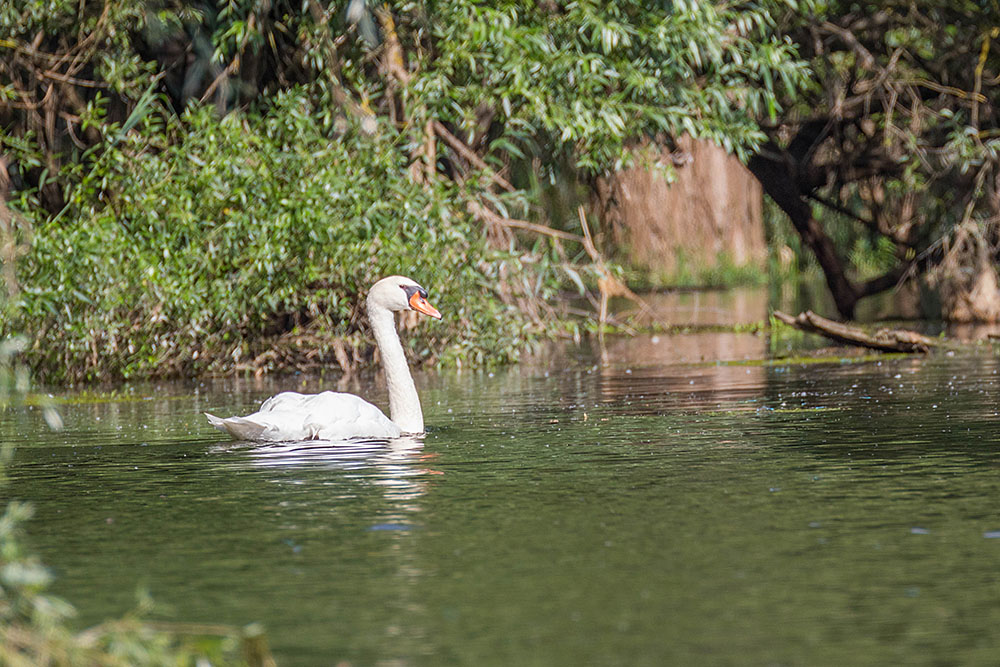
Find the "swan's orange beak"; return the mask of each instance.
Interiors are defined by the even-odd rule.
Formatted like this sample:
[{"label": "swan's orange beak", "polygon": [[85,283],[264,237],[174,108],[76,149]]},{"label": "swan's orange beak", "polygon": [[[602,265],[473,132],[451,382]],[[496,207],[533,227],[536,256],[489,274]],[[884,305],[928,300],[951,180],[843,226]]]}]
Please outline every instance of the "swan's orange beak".
[{"label": "swan's orange beak", "polygon": [[414,292],[409,298],[408,303],[412,309],[429,316],[439,319],[442,317],[440,312],[435,308],[418,292]]}]

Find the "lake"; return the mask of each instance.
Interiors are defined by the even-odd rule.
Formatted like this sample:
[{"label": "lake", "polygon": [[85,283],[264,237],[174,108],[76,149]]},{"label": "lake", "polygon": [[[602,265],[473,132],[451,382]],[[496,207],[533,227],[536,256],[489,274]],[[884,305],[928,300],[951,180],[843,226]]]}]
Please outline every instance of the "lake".
[{"label": "lake", "polygon": [[558,349],[535,362],[491,373],[428,370],[417,375],[429,431],[424,441],[256,446],[227,442],[200,414],[245,414],[276,391],[340,388],[386,403],[373,375],[350,379],[293,376],[129,385],[110,395],[67,391],[56,396],[66,429],[48,432],[38,409],[8,409],[0,429],[18,447],[6,493],[33,502],[37,515],[28,525],[29,545],[57,575],[52,590],[77,606],[79,628],[132,609],[140,587],[161,605],[154,618],[239,625],[262,622],[279,665],[634,665],[695,664],[786,665],[995,664],[1000,636],[1000,374],[1000,358],[988,347],[924,357],[765,363],[766,338],[750,334],[654,335]]}]

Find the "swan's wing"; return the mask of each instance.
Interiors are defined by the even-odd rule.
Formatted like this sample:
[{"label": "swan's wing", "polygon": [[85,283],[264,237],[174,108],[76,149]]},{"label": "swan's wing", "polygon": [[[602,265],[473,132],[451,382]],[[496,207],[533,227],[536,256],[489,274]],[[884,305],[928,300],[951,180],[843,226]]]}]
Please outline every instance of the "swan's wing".
[{"label": "swan's wing", "polygon": [[309,432],[304,426],[301,416],[291,412],[280,412],[259,413],[241,417],[219,418],[205,412],[212,426],[221,431],[229,433],[235,440],[270,441],[303,440],[311,437]]},{"label": "swan's wing", "polygon": [[330,391],[312,395],[305,395],[294,392],[284,392],[265,401],[258,412],[247,416],[222,419],[206,414],[211,424],[218,429],[227,432],[236,439],[260,441],[321,440],[343,440],[360,437],[377,438],[394,438],[400,436],[400,429],[375,406],[355,395]]},{"label": "swan's wing", "polygon": [[267,399],[262,404],[259,413],[268,412],[278,410],[296,410],[301,408],[304,402],[316,395],[305,395],[300,393],[288,391],[280,393]]},{"label": "swan's wing", "polygon": [[400,435],[400,429],[376,406],[355,395],[328,391],[320,394],[309,396],[303,405],[307,408],[310,415],[307,425],[314,438],[324,440],[337,440],[361,437],[394,438]]}]

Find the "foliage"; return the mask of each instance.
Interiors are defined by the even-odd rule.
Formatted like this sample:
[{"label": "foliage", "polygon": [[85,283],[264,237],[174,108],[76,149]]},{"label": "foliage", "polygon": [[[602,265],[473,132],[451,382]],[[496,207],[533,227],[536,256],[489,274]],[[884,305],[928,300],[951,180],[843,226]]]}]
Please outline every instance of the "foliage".
[{"label": "foliage", "polygon": [[[105,5],[17,0],[0,11],[1,49],[10,56],[0,66],[0,145],[13,162],[16,207],[35,234],[11,291],[18,308],[4,326],[30,336],[29,357],[46,381],[309,365],[336,358],[345,369],[366,360],[357,305],[366,286],[382,273],[409,272],[439,297],[448,320],[415,331],[414,353],[473,365],[513,359],[522,345],[559,322],[545,300],[559,290],[605,291],[603,259],[577,232],[577,218],[547,219],[532,183],[550,179],[563,163],[592,174],[623,165],[634,142],[645,136],[668,142],[682,132],[714,140],[743,156],[764,138],[754,119],[779,113],[779,96],[793,99],[806,74],[789,43],[773,36],[774,15],[757,3],[547,1],[484,4],[467,0],[340,4],[234,1],[222,4],[129,2]],[[548,229],[575,230],[560,238]]]},{"label": "foliage", "polygon": [[155,67],[143,58],[135,38],[150,29],[150,20],[179,28],[185,12],[158,12],[146,0],[106,3],[79,3],[68,0],[17,0],[0,4],[0,84],[0,144],[18,163],[16,175],[28,180],[35,186],[48,211],[54,213],[61,207],[68,183],[60,172],[64,166],[79,159],[82,150],[103,140],[92,119],[96,111],[121,121],[140,100],[154,77]]},{"label": "foliage", "polygon": [[0,518],[0,663],[12,667],[42,667],[154,665],[186,665],[199,664],[228,665],[267,664],[266,651],[263,660],[256,656],[248,662],[243,655],[245,645],[256,646],[258,634],[252,628],[244,634],[235,628],[225,629],[228,634],[221,634],[218,626],[203,629],[189,628],[187,635],[158,629],[142,620],[142,614],[148,610],[148,604],[143,603],[135,613],[79,633],[72,631],[69,624],[74,611],[65,600],[44,593],[52,577],[38,559],[24,550],[22,525],[31,515],[30,505],[11,501]]},{"label": "foliage", "polygon": [[[156,3],[138,0],[104,6],[36,0],[15,0],[0,11],[0,28],[11,36],[0,44],[12,58],[0,66],[0,82],[12,136],[6,142],[28,166],[54,168],[74,153],[64,148],[91,146],[111,138],[92,120],[96,109],[106,109],[119,124],[141,104],[150,85],[166,95],[171,109],[181,109],[193,100],[215,100],[219,108],[264,101],[293,84],[315,82],[328,89],[339,110],[358,116],[374,112],[411,131],[417,143],[426,120],[438,120],[468,142],[473,151],[499,165],[534,151],[547,160],[566,152],[581,166],[603,170],[624,158],[623,146],[643,135],[672,137],[684,132],[711,139],[742,155],[764,138],[754,118],[776,116],[779,96],[792,94],[805,83],[806,71],[788,42],[773,37],[774,13],[755,3],[557,1],[484,3],[462,0],[431,2],[397,1],[374,9],[365,1],[353,0],[345,13],[340,4],[233,1],[218,7],[196,3]],[[56,104],[39,103],[48,94]]]},{"label": "foliage", "polygon": [[281,336],[291,356],[297,344],[312,348],[316,336],[341,337],[357,333],[360,294],[381,275],[400,273],[415,276],[426,285],[451,325],[424,328],[419,344],[427,349],[450,349],[461,335],[461,345],[492,349],[502,361],[516,352],[503,336],[520,342],[519,319],[491,290],[488,263],[505,261],[505,254],[489,250],[467,214],[455,213],[453,202],[463,193],[443,181],[428,189],[409,180],[397,133],[383,124],[373,137],[345,125],[342,133],[316,125],[309,94],[299,91],[278,97],[273,112],[263,117],[233,114],[219,118],[208,108],[195,108],[163,129],[161,145],[149,145],[154,128],[130,135],[100,156],[84,175],[64,215],[37,229],[35,245],[21,267],[22,294],[13,327],[21,327],[37,341],[28,355],[52,380],[59,368],[76,377],[198,372],[246,362],[258,366],[282,362],[267,353]]},{"label": "foliage", "polygon": [[455,2],[434,3],[433,19],[425,32],[431,45],[413,65],[419,74],[405,92],[430,114],[473,136],[489,121],[492,131],[488,153],[498,163],[521,154],[521,147],[538,146],[543,153],[568,151],[579,166],[598,171],[620,166],[628,154],[622,149],[642,136],[689,134],[713,140],[742,156],[764,137],[753,118],[777,113],[777,94],[791,94],[802,83],[804,69],[788,45],[769,36],[771,16],[754,5],[701,2],[580,2],[497,3]]},{"label": "foliage", "polygon": [[635,290],[653,290],[667,288],[721,288],[755,286],[761,286],[767,283],[768,276],[765,270],[752,264],[741,264],[733,260],[731,256],[723,252],[717,253],[713,261],[704,265],[688,259],[682,250],[678,248],[675,252],[676,265],[673,272],[654,273],[644,268],[640,269],[632,268],[625,272],[628,284]]},{"label": "foliage", "polygon": [[[995,84],[1000,71],[997,43],[1000,12],[994,3],[898,0],[890,2],[814,2],[801,11],[787,13],[780,25],[810,60],[818,85],[806,90],[777,123],[767,127],[769,138],[764,150],[749,162],[767,191],[784,210],[825,273],[842,316],[850,316],[858,299],[895,286],[900,279],[945,266],[956,234],[971,239],[968,253],[950,264],[961,267],[955,274],[989,274],[1000,255],[998,176],[1000,164],[1000,90]],[[1000,296],[998,292],[994,316],[1000,318]]]}]

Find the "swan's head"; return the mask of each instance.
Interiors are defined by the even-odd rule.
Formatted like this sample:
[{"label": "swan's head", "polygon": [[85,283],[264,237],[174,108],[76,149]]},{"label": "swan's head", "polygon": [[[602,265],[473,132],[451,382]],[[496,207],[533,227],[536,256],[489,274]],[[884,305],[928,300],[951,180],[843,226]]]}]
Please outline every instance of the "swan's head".
[{"label": "swan's head", "polygon": [[375,283],[369,291],[367,299],[369,307],[376,306],[392,311],[402,311],[413,310],[435,318],[441,319],[441,313],[427,301],[427,291],[412,279],[402,276],[392,276],[382,279]]}]

